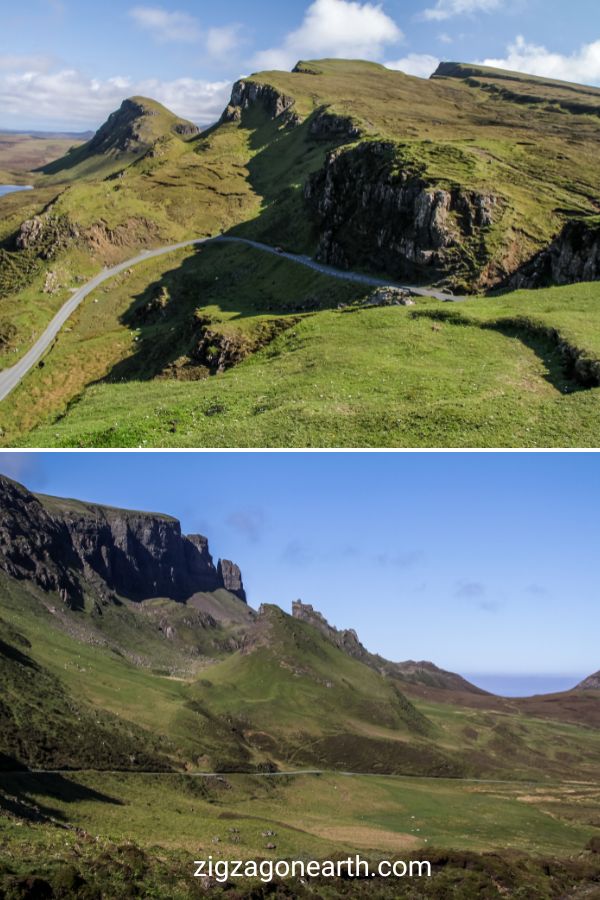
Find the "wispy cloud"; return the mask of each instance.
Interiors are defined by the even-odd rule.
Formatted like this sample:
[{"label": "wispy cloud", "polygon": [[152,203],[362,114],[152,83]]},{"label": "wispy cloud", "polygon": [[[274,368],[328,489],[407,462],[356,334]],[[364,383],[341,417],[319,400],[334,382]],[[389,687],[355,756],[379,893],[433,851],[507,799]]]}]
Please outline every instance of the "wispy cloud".
[{"label": "wispy cloud", "polygon": [[495,601],[491,600],[483,600],[477,603],[478,609],[484,612],[490,613],[494,613],[498,612],[501,607],[501,604]]},{"label": "wispy cloud", "polygon": [[301,58],[339,57],[370,59],[379,59],[386,45],[396,43],[402,39],[402,32],[393,20],[382,10],[381,6],[367,2],[362,3],[351,0],[315,0],[307,9],[299,27],[286,35],[280,46],[265,50],[255,55],[254,64],[260,68],[289,68]]},{"label": "wispy cloud", "polygon": [[22,482],[28,487],[30,480],[35,479],[35,487],[38,488],[45,483],[47,474],[42,457],[36,453],[12,452],[0,452],[0,473],[17,481]]},{"label": "wispy cloud", "polygon": [[262,536],[264,529],[266,518],[263,510],[255,508],[244,508],[232,512],[226,519],[226,523],[229,527],[237,532],[253,543],[257,543]]},{"label": "wispy cloud", "polygon": [[483,597],[486,593],[486,588],[484,584],[478,581],[464,581],[459,583],[454,593],[454,596],[460,599],[478,599]]},{"label": "wispy cloud", "polygon": [[481,12],[489,13],[501,8],[504,0],[437,0],[435,6],[425,9],[422,14],[422,18],[429,21],[443,21],[459,15],[471,15]]},{"label": "wispy cloud", "polygon": [[405,551],[397,551],[390,553],[384,552],[376,555],[375,560],[376,564],[380,566],[392,566],[402,568],[407,568],[412,566],[423,559],[424,553],[419,550],[407,550]]},{"label": "wispy cloud", "polygon": [[547,596],[549,592],[547,588],[542,585],[535,583],[527,585],[525,589],[527,593],[531,594],[531,595],[540,597]]},{"label": "wispy cloud", "polygon": [[177,41],[182,42],[196,42],[200,37],[200,29],[198,21],[192,16],[186,13],[178,11],[168,11],[160,7],[136,6],[129,11],[129,16],[142,28],[149,32],[159,42]]},{"label": "wispy cloud", "polygon": [[286,545],[282,553],[281,557],[284,562],[297,566],[305,566],[315,562],[315,552],[300,540],[294,539]]},{"label": "wispy cloud", "polygon": [[47,71],[53,66],[54,62],[52,57],[44,55],[22,55],[0,54],[0,71],[9,70],[25,70],[42,72]]},{"label": "wispy cloud", "polygon": [[225,26],[211,28],[206,32],[204,44],[207,51],[211,56],[218,58],[223,58],[239,47],[243,42],[243,27],[239,24],[233,24]]}]

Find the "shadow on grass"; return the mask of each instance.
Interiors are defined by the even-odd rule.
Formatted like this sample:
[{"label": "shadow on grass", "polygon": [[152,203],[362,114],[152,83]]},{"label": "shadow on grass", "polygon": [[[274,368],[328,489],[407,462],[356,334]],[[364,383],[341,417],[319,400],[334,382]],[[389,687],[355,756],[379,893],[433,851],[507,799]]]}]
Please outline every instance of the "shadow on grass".
[{"label": "shadow on grass", "polygon": [[479,327],[497,332],[509,338],[516,338],[524,345],[534,352],[543,364],[546,370],[543,377],[557,390],[564,394],[587,390],[594,385],[582,382],[579,378],[570,361],[564,356],[559,347],[557,340],[553,340],[542,328],[538,329],[531,325],[526,326],[511,322],[498,322],[483,324]]},{"label": "shadow on grass", "polygon": [[[13,662],[34,670],[39,670],[39,666],[33,661],[31,657],[21,651],[14,646],[0,639],[0,656],[3,656]],[[3,768],[2,763],[2,756],[0,753],[0,772]]]},{"label": "shadow on grass", "polygon": [[[101,382],[150,381],[176,366],[180,375],[194,381],[223,370],[211,364],[209,344],[214,336],[216,359],[224,341],[229,342],[227,368],[264,346],[298,319],[296,314],[335,308],[352,288],[272,254],[266,254],[249,246],[230,244],[214,244],[208,247],[198,247],[178,266],[167,271],[133,297],[130,305],[120,318],[120,322],[138,335],[135,349],[129,356],[115,364]],[[257,320],[250,327],[230,328],[249,319]]]},{"label": "shadow on grass", "polygon": [[527,319],[506,319],[487,322],[464,318],[460,313],[450,312],[443,310],[420,310],[412,313],[412,317],[429,319],[460,327],[467,327],[497,332],[505,337],[518,340],[535,354],[545,367],[543,378],[562,394],[568,394],[586,390],[598,386],[599,381],[582,373],[581,368],[576,364],[581,351],[565,342],[555,329]]},{"label": "shadow on grass", "polygon": [[[123,805],[121,800],[82,784],[62,773],[44,773],[28,771],[17,759],[4,753],[0,753],[0,812],[8,813],[31,822],[52,822],[57,825],[66,822],[67,818],[61,810],[51,805],[53,800],[69,804],[84,801],[92,801],[117,805]],[[42,803],[40,797],[46,798]]]}]

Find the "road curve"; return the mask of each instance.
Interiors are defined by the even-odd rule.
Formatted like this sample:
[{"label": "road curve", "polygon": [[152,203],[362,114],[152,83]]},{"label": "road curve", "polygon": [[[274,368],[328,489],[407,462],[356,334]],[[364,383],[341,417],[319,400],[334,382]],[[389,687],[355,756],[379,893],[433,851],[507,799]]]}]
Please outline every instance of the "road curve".
[{"label": "road curve", "polygon": [[76,291],[64,304],[29,350],[12,366],[0,372],[0,401],[10,394],[32,367],[36,365],[57,336],[64,324],[85,298],[106,280],[139,263],[189,246],[220,242],[232,242],[245,244],[261,251],[268,252],[305,266],[325,275],[370,286],[391,286],[405,288],[418,295],[430,297],[444,301],[455,301],[461,299],[448,293],[405,285],[400,285],[387,280],[349,271],[340,270],[318,262],[308,256],[290,253],[247,238],[222,236],[194,239],[152,250],[146,250],[134,257],[111,268],[105,269]]}]

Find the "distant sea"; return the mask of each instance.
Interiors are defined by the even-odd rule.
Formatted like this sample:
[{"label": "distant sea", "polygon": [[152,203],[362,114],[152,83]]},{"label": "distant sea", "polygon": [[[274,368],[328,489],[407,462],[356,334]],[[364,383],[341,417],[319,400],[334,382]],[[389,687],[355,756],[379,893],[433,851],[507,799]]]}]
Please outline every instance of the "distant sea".
[{"label": "distant sea", "polygon": [[463,673],[465,678],[477,686],[491,693],[506,697],[525,697],[540,694],[552,693],[569,690],[585,678],[587,674],[563,675],[518,675]]},{"label": "distant sea", "polygon": [[13,192],[32,189],[32,186],[26,185],[0,185],[0,196]]}]

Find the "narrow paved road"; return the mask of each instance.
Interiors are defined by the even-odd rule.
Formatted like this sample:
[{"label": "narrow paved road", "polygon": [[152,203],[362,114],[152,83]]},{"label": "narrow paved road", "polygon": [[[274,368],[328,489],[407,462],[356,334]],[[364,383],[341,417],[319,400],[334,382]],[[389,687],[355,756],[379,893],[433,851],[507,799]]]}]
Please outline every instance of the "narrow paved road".
[{"label": "narrow paved road", "polygon": [[444,301],[454,301],[463,299],[443,292],[396,284],[390,281],[358,273],[340,270],[317,262],[310,257],[282,251],[268,245],[244,238],[218,236],[211,238],[195,239],[156,249],[144,251],[138,255],[111,268],[105,269],[79,289],[64,304],[30,349],[11,367],[0,372],[0,401],[4,399],[20,382],[31,368],[36,365],[55,339],[64,324],[84,299],[102,283],[134,265],[165,254],[190,246],[218,242],[229,242],[242,243],[264,252],[268,252],[313,269],[328,276],[372,286],[387,286],[404,287],[421,296],[428,296]]}]

